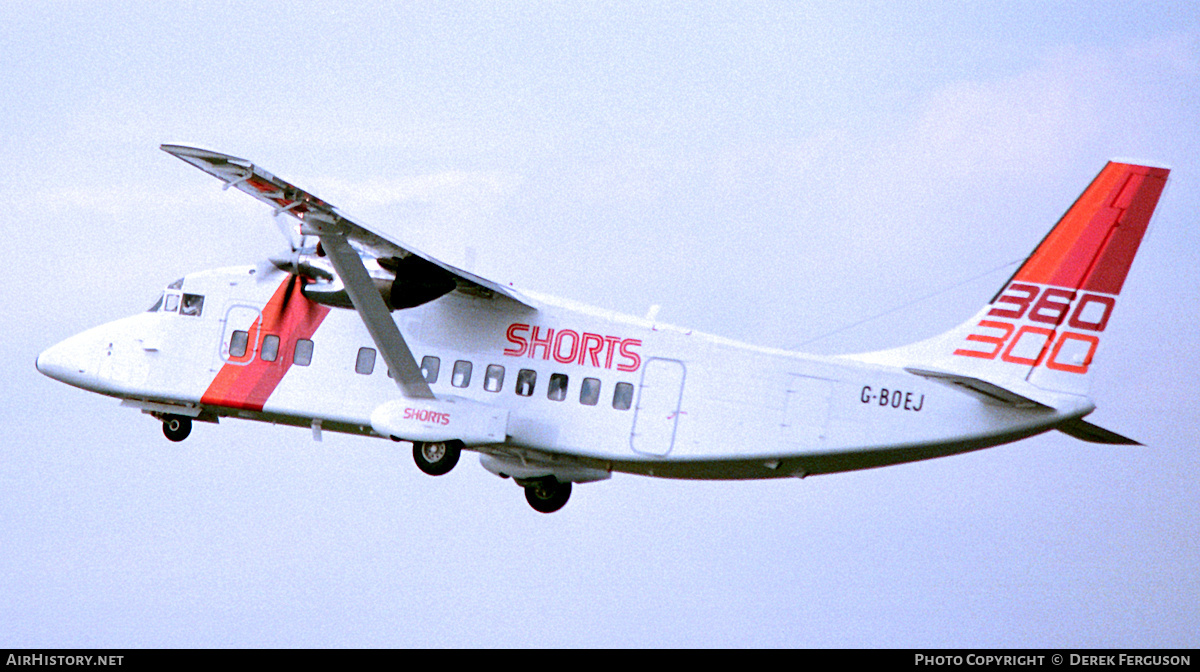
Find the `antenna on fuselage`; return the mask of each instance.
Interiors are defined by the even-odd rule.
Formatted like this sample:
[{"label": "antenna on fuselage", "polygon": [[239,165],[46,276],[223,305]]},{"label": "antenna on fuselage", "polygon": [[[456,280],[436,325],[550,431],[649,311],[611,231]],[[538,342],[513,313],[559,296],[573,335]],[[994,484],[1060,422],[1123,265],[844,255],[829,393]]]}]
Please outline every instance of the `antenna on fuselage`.
[{"label": "antenna on fuselage", "polygon": [[908,307],[944,294],[981,279],[999,271],[1016,265],[1025,261],[1025,257],[1017,260],[1010,261],[967,279],[935,291],[886,310],[880,313],[841,327],[801,342],[798,346],[803,346],[830,337],[896,312]]}]

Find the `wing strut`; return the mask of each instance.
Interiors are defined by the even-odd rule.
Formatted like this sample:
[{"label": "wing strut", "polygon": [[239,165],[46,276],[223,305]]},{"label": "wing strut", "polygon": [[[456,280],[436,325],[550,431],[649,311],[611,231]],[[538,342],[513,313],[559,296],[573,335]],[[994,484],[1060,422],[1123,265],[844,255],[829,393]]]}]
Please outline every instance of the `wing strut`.
[{"label": "wing strut", "polygon": [[338,275],[344,283],[348,295],[388,366],[398,386],[405,396],[412,398],[435,398],[416,361],[390,314],[378,290],[371,280],[358,253],[350,246],[344,234],[337,230],[336,224],[315,221],[315,217],[309,216],[306,221],[318,236]]}]

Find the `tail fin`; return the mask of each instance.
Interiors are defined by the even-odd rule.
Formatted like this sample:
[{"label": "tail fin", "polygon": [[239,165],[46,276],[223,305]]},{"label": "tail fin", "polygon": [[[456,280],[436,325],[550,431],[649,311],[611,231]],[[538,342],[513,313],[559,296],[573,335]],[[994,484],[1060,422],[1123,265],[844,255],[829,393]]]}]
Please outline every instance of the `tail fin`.
[{"label": "tail fin", "polygon": [[858,356],[866,361],[903,366],[916,374],[943,379],[951,377],[988,384],[1008,390],[1036,388],[1074,394],[1087,394],[1091,365],[1131,265],[1166,182],[1169,169],[1110,161],[1000,291],[973,319],[942,335],[901,349]]}]

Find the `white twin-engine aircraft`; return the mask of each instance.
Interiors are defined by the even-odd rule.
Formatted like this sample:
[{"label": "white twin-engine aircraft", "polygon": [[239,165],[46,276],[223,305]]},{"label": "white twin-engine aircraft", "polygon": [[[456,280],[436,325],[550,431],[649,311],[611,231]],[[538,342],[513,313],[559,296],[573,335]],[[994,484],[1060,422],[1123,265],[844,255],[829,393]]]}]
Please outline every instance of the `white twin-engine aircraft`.
[{"label": "white twin-engine aircraft", "polygon": [[186,439],[194,421],[216,423],[222,416],[309,427],[317,441],[324,430],[410,441],[418,468],[435,476],[452,470],[464,449],[478,452],[484,469],[522,485],[533,509],[549,513],[565,506],[573,484],[608,479],[614,471],[684,479],[757,479],[832,473],[928,459],[1008,443],[1055,429],[1093,443],[1137,443],[1082,419],[1096,408],[1086,394],[1093,360],[1169,172],[1165,168],[1110,161],[993,300],[966,323],[942,335],[902,348],[864,354],[824,357],[748,345],[515,289],[454,267],[347,219],[331,205],[245,160],[196,148],[166,145],[162,149],[290,216],[291,253],[259,268],[236,267],[194,273],[169,284],[149,311],[86,331],[41,352],[35,366],[46,376],[115,398],[158,419],[172,442]]}]

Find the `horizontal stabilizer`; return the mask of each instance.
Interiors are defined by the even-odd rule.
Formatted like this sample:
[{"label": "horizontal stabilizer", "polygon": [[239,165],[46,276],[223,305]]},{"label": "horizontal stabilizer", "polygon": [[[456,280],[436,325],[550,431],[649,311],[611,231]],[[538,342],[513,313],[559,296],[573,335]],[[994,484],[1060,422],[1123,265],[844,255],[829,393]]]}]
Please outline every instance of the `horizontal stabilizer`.
[{"label": "horizontal stabilizer", "polygon": [[908,372],[951,387],[975,397],[989,404],[1008,406],[1018,408],[1028,408],[1049,407],[1044,404],[984,380],[954,373],[934,371],[910,367],[905,367]]},{"label": "horizontal stabilizer", "polygon": [[1080,417],[1057,426],[1058,430],[1075,438],[1086,442],[1117,445],[1144,445],[1139,442],[1128,438],[1088,422]]}]

